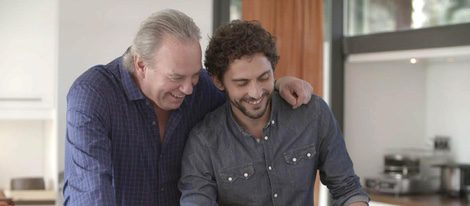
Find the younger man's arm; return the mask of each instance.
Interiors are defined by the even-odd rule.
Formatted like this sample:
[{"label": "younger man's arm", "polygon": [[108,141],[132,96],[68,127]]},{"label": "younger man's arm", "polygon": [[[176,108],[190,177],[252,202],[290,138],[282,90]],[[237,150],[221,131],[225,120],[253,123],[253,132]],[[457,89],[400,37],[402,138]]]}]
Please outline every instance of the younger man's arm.
[{"label": "younger man's arm", "polygon": [[217,206],[217,188],[210,160],[210,153],[202,141],[202,138],[197,135],[195,129],[193,129],[186,144],[182,159],[182,171],[181,178],[178,185],[182,195],[180,201],[180,206],[197,206],[201,205],[208,206]]}]

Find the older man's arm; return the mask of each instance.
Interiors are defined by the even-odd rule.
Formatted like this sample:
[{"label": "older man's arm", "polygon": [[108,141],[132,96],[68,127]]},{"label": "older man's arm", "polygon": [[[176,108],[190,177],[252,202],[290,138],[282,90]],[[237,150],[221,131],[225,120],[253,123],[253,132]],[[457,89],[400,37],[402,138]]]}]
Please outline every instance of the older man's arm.
[{"label": "older man's arm", "polygon": [[275,87],[279,92],[282,98],[291,105],[295,109],[303,104],[307,104],[310,100],[313,93],[313,87],[308,82],[298,78],[291,76],[286,76],[280,78],[275,81]]}]

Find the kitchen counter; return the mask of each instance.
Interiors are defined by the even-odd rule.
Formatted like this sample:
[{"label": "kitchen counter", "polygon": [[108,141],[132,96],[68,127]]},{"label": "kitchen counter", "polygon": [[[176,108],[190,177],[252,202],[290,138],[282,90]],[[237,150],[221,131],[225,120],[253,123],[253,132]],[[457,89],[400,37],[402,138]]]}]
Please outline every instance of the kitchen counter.
[{"label": "kitchen counter", "polygon": [[470,206],[470,203],[463,198],[452,198],[444,195],[438,194],[414,195],[402,195],[398,196],[382,194],[373,193],[369,193],[371,200],[378,202],[403,206]]},{"label": "kitchen counter", "polygon": [[16,206],[28,205],[32,205],[36,206],[37,205],[46,206],[55,205],[55,203],[57,196],[57,192],[52,190],[7,190],[3,191],[6,198],[8,198],[14,202]]}]

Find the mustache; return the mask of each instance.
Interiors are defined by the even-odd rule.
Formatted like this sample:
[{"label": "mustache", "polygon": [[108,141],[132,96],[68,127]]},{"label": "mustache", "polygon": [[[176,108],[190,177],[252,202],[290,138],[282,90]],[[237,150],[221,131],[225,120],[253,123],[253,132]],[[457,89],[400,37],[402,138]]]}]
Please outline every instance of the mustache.
[{"label": "mustache", "polygon": [[248,95],[243,98],[244,101],[256,101],[268,96],[270,94],[266,91],[262,91],[264,92],[258,97],[257,98],[255,97],[248,96]]}]

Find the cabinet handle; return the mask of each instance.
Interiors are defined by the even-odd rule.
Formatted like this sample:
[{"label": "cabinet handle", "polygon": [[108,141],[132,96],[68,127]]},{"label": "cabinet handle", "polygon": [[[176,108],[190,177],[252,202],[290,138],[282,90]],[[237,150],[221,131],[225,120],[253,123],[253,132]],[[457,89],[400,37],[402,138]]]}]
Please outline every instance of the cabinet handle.
[{"label": "cabinet handle", "polygon": [[40,97],[0,97],[0,101],[6,101],[10,102],[17,101],[23,101],[34,102],[38,102],[42,101],[42,98]]}]

